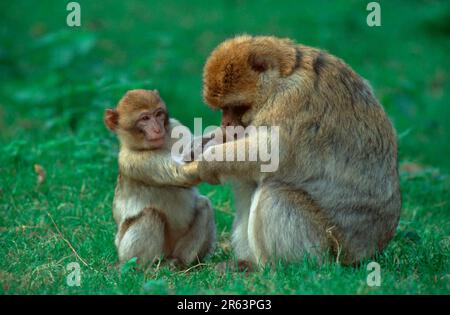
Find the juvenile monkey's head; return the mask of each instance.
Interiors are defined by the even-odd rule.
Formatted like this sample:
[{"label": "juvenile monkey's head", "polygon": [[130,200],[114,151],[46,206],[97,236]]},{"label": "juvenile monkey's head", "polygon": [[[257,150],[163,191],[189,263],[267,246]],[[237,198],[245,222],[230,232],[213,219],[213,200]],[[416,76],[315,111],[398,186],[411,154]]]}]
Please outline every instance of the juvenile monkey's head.
[{"label": "juvenile monkey's head", "polygon": [[275,37],[261,36],[254,37],[248,36],[239,36],[222,42],[211,54],[205,64],[203,76],[203,94],[205,102],[211,107],[222,110],[222,126],[237,125],[249,125],[253,117],[258,111],[260,106],[273,91],[280,79],[289,76],[296,68],[300,58],[299,53],[294,43],[288,39],[280,39]]},{"label": "juvenile monkey's head", "polygon": [[135,150],[151,150],[160,148],[164,146],[166,133],[168,129],[168,115],[165,103],[161,99],[157,90],[149,90],[137,89],[128,91],[120,100],[115,109],[106,109],[104,116],[104,120],[107,127],[111,130],[117,133],[121,144]]}]

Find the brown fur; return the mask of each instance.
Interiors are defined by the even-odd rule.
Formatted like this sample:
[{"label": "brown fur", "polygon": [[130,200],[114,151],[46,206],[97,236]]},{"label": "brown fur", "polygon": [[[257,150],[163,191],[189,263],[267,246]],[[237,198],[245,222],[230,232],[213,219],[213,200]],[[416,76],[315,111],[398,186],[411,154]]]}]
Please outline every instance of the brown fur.
[{"label": "brown fur", "polygon": [[[238,36],[222,43],[210,54],[204,69],[204,99],[212,108],[227,109],[245,104],[250,108],[241,116],[242,126],[280,126],[280,168],[274,173],[260,173],[258,162],[199,161],[195,164],[202,179],[214,183],[219,179],[232,179],[235,187],[235,199],[248,198],[236,184],[243,181],[254,183],[254,197],[258,191],[259,201],[254,201],[259,216],[252,216],[248,208],[238,208],[233,236],[237,253],[248,253],[239,258],[262,262],[275,259],[298,260],[306,253],[319,257],[330,249],[345,264],[351,264],[371,256],[385,247],[394,234],[399,219],[401,204],[397,166],[397,148],[395,132],[383,109],[376,99],[368,83],[341,60],[324,51],[273,37]],[[224,150],[241,140],[251,144],[254,139],[242,139],[223,144]],[[243,240],[247,224],[255,239]],[[256,230],[252,224],[260,224]]]},{"label": "brown fur", "polygon": [[[161,257],[168,257],[176,260],[183,264],[189,264],[205,257],[214,248],[215,234],[214,218],[210,201],[193,187],[198,181],[197,177],[183,171],[182,164],[172,158],[170,150],[173,141],[170,137],[171,129],[180,124],[175,120],[166,118],[164,125],[166,129],[163,147],[152,148],[137,127],[139,115],[165,106],[157,91],[131,90],[121,99],[116,109],[105,111],[105,124],[118,134],[121,146],[119,157],[119,173],[113,205],[113,214],[118,227],[116,242],[120,262],[125,262],[133,257],[138,257],[139,264],[145,264]],[[160,124],[164,120],[160,117]]]}]

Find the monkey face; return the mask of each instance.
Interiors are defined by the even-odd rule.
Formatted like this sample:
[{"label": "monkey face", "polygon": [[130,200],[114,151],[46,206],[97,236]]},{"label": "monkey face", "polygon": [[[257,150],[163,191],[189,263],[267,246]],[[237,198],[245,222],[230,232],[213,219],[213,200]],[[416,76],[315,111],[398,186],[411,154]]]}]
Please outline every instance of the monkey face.
[{"label": "monkey face", "polygon": [[131,90],[120,100],[116,109],[107,109],[105,113],[105,123],[110,130],[117,132],[122,143],[134,149],[148,150],[159,149],[165,144],[165,139],[168,126],[168,115],[165,104],[159,96],[158,91],[138,90]]},{"label": "monkey face", "polygon": [[262,36],[258,37],[241,36],[228,40],[219,45],[212,53],[205,64],[203,79],[204,87],[203,94],[205,102],[211,107],[222,110],[222,126],[235,125],[241,125],[245,126],[251,123],[253,116],[257,114],[259,108],[270,95],[280,79],[291,74],[298,63],[298,57],[296,46],[289,40]]},{"label": "monkey face", "polygon": [[148,144],[148,148],[155,149],[160,148],[164,145],[166,132],[165,127],[165,123],[167,115],[166,110],[162,106],[158,106],[155,110],[146,110],[140,113],[138,119],[136,120],[135,127],[143,136],[143,137]]}]

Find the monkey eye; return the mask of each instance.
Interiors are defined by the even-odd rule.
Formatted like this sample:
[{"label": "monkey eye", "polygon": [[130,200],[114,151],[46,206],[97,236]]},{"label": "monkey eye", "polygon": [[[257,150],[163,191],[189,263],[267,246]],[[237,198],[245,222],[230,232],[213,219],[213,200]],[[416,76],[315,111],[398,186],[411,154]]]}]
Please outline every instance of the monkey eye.
[{"label": "monkey eye", "polygon": [[142,119],[140,120],[147,121],[151,118],[150,117],[149,115],[145,115],[140,118]]},{"label": "monkey eye", "polygon": [[156,117],[159,118],[163,117],[164,116],[164,112],[163,111],[159,111],[156,113]]}]

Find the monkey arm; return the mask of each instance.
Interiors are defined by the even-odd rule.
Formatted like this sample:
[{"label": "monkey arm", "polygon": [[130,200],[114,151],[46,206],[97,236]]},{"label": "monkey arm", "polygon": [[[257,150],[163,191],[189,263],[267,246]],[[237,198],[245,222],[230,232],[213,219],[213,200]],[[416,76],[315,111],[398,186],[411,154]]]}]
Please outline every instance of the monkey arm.
[{"label": "monkey arm", "polygon": [[183,164],[178,163],[171,158],[170,153],[164,152],[153,152],[149,153],[145,152],[132,152],[124,150],[119,153],[119,166],[121,174],[123,175],[151,186],[173,186],[190,187],[198,184],[199,179],[195,172],[192,171],[192,167],[183,167]]},{"label": "monkey arm", "polygon": [[[190,151],[183,156],[183,160],[188,162],[193,161],[198,157],[208,148],[215,145],[224,143],[226,141],[225,137],[225,133],[221,127],[218,127],[217,129],[210,132],[204,135],[193,138],[190,145]],[[219,131],[219,136],[215,134]]]},{"label": "monkey arm", "polygon": [[[213,146],[207,149],[201,158],[193,168],[197,167],[197,171],[201,179],[212,184],[220,183],[218,179],[222,176],[233,176],[257,181],[261,176],[261,172],[272,172],[277,171],[280,157],[279,150],[279,141],[278,136],[274,137],[273,135],[266,132],[257,132],[240,139]],[[270,148],[271,158],[276,159],[275,167],[270,170],[269,163],[267,153],[267,148]]]}]

